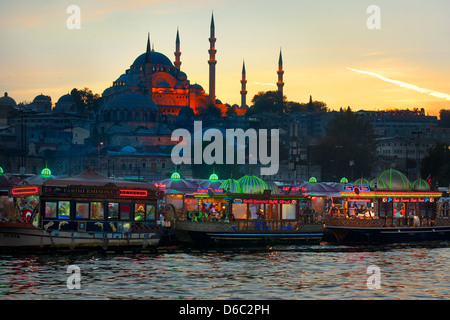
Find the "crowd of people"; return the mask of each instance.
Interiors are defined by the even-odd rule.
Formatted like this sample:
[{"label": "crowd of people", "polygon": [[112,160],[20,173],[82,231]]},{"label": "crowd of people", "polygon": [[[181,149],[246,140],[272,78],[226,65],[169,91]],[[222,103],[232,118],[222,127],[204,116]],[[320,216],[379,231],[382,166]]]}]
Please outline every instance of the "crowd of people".
[{"label": "crowd of people", "polygon": [[375,219],[375,213],[371,207],[363,205],[358,206],[354,203],[350,204],[348,209],[342,206],[336,206],[333,202],[326,210],[327,214],[332,217],[349,218],[371,219]]}]

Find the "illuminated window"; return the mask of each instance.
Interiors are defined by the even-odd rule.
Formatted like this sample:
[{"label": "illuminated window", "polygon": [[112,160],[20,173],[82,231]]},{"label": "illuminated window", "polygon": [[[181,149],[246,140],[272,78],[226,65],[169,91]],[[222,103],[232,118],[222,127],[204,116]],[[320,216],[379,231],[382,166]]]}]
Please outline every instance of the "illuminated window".
[{"label": "illuminated window", "polygon": [[90,210],[91,214],[91,219],[99,220],[104,218],[104,206],[102,202],[91,202]]},{"label": "illuminated window", "polygon": [[79,219],[88,219],[89,217],[89,203],[76,203],[76,218]]},{"label": "illuminated window", "polygon": [[127,204],[121,204],[120,207],[120,216],[121,220],[128,220],[130,219],[131,205]]},{"label": "illuminated window", "polygon": [[119,219],[119,205],[118,203],[114,203],[110,202],[109,204],[108,202],[108,219]]},{"label": "illuminated window", "polygon": [[145,217],[145,205],[143,204],[135,204],[134,220],[137,221],[143,221]]},{"label": "illuminated window", "polygon": [[59,201],[58,204],[58,218],[61,219],[69,219],[70,217],[70,202],[68,201]]},{"label": "illuminated window", "polygon": [[46,202],[45,213],[45,218],[56,218],[57,207],[57,203],[55,202]]},{"label": "illuminated window", "polygon": [[146,208],[146,220],[155,220],[156,218],[156,210],[154,205],[147,205]]}]

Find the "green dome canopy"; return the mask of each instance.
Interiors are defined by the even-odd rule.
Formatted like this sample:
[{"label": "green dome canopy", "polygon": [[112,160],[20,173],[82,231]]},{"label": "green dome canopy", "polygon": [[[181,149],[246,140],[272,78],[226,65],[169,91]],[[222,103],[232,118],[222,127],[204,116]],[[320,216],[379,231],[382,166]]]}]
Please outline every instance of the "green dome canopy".
[{"label": "green dome canopy", "polygon": [[374,179],[376,180],[370,184],[372,188],[372,183],[376,184],[376,190],[387,190],[394,191],[392,190],[401,191],[410,190],[410,183],[407,177],[401,172],[394,169],[388,169],[383,172]]},{"label": "green dome canopy", "polygon": [[411,189],[415,191],[429,191],[430,189],[430,187],[428,183],[423,179],[418,179],[414,181],[411,186]]},{"label": "green dome canopy", "polygon": [[277,195],[281,194],[277,185],[272,181],[265,181],[267,185],[269,190],[271,190],[271,194],[273,195]]},{"label": "green dome canopy", "polygon": [[41,175],[43,178],[47,178],[51,177],[52,173],[51,174],[51,170],[46,167],[47,168],[45,168],[41,171]]},{"label": "green dome canopy", "polygon": [[346,177],[343,177],[340,181],[341,184],[348,184],[349,181],[348,180]]},{"label": "green dome canopy", "polygon": [[171,180],[177,181],[181,179],[181,177],[179,173],[175,172],[171,175]]},{"label": "green dome canopy", "polygon": [[243,193],[252,194],[261,194],[265,191],[264,190],[268,189],[268,186],[260,177],[246,175],[237,180],[241,186],[242,190]]},{"label": "green dome canopy", "polygon": [[3,175],[4,173],[4,171],[2,167],[0,167],[0,175]]},{"label": "green dome canopy", "polygon": [[233,179],[226,179],[220,186],[220,188],[225,190],[225,192],[236,193],[242,193],[242,189],[241,186],[237,180]]},{"label": "green dome canopy", "polygon": [[353,184],[356,186],[369,186],[370,184],[369,180],[368,180],[364,178],[360,178],[356,180]]},{"label": "green dome canopy", "polygon": [[214,173],[210,175],[209,180],[209,181],[213,182],[217,182],[219,179],[217,175],[217,174]]},{"label": "green dome canopy", "polygon": [[317,183],[317,179],[315,177],[311,177],[309,180],[309,184],[310,183],[312,184]]}]

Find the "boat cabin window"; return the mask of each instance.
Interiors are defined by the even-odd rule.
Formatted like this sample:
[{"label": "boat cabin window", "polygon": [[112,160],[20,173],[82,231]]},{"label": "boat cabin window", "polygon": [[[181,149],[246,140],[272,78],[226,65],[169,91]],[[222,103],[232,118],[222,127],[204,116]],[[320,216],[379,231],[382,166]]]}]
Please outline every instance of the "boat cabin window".
[{"label": "boat cabin window", "polygon": [[76,203],[76,218],[79,219],[88,219],[89,217],[89,203]]},{"label": "boat cabin window", "polygon": [[57,202],[46,202],[45,211],[45,218],[56,218],[57,210]]},{"label": "boat cabin window", "polygon": [[154,205],[147,205],[146,208],[146,220],[155,220],[156,218],[156,209]]},{"label": "boat cabin window", "polygon": [[109,202],[108,205],[108,219],[111,220],[119,219],[119,203]]},{"label": "boat cabin window", "polygon": [[61,219],[69,219],[70,217],[70,201],[58,201],[58,218]]},{"label": "boat cabin window", "polygon": [[98,220],[103,220],[104,218],[104,204],[101,202],[92,202],[91,201],[90,206],[91,219]]},{"label": "boat cabin window", "polygon": [[120,204],[120,216],[121,220],[130,220],[131,212],[131,205],[129,204]]},{"label": "boat cabin window", "polygon": [[142,221],[155,220],[156,218],[155,206],[153,205],[139,204],[135,204],[134,219],[136,221]]}]

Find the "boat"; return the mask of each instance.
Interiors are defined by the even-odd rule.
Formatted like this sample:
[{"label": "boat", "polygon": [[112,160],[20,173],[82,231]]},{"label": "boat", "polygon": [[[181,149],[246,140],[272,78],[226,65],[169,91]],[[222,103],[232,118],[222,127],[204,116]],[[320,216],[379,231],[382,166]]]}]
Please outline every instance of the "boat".
[{"label": "boat", "polygon": [[[281,194],[271,186],[254,176],[245,176],[241,182],[231,179],[224,181],[220,188],[199,188],[194,194],[197,204],[194,209],[190,208],[172,213],[173,221],[172,228],[177,237],[184,245],[225,247],[266,246],[274,245],[317,244],[321,241],[324,231],[324,226],[321,213],[316,213],[311,210],[309,197],[297,192],[290,194]],[[258,188],[249,188],[246,183],[258,185]]]},{"label": "boat", "polygon": [[334,235],[333,241],[343,244],[355,245],[366,244],[402,244],[421,243],[450,240],[450,219],[449,210],[444,208],[439,202],[442,192],[432,191],[426,181],[419,179],[411,184],[404,174],[394,169],[388,169],[378,176],[371,185],[363,186],[346,185],[340,193],[341,203],[334,203],[326,215],[324,220],[326,229]]},{"label": "boat", "polygon": [[43,181],[41,185],[32,185],[24,184],[12,187],[8,198],[10,216],[3,216],[0,222],[0,251],[24,249],[31,250],[37,249],[50,250],[76,250],[90,249],[111,250],[119,248],[124,249],[149,249],[158,245],[163,231],[157,222],[157,210],[158,200],[162,199],[163,193],[150,184],[112,179],[97,174],[94,170],[89,169],[80,175],[72,177],[48,179]]}]

